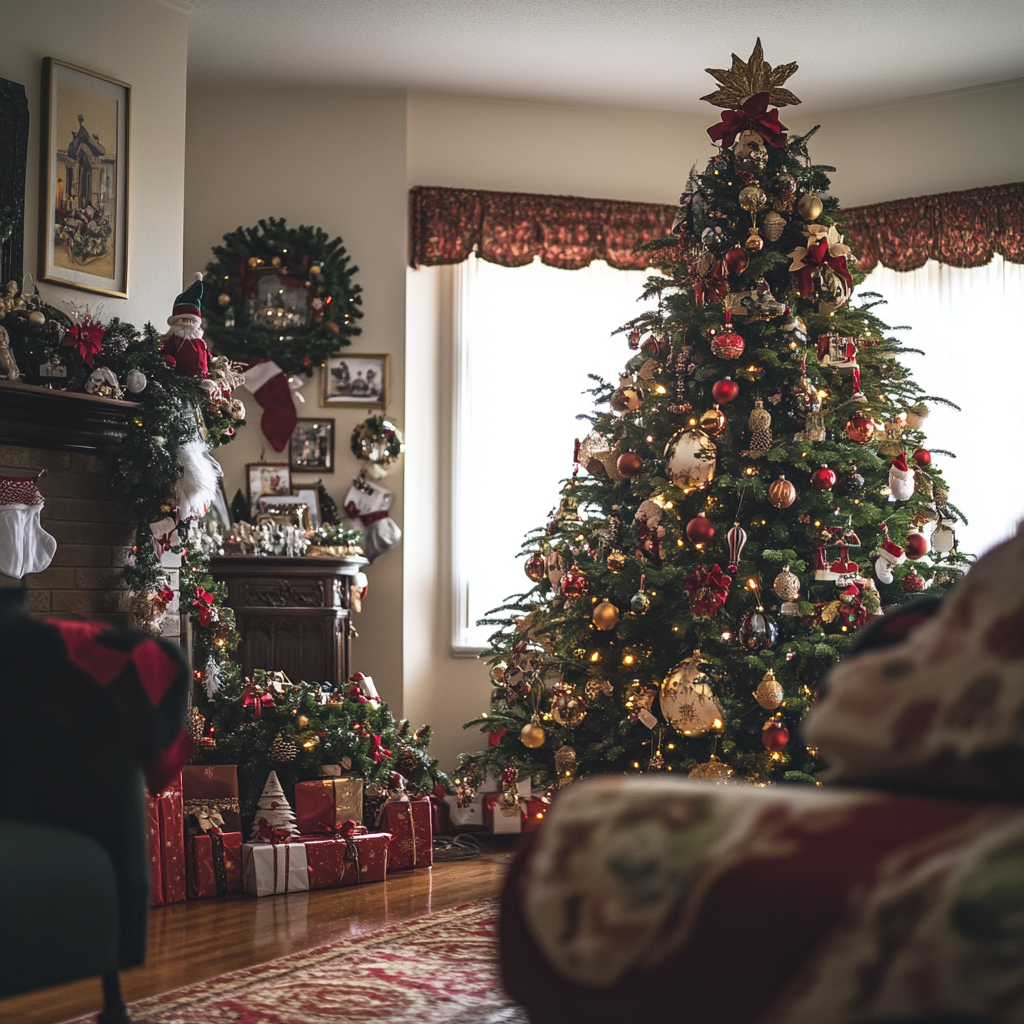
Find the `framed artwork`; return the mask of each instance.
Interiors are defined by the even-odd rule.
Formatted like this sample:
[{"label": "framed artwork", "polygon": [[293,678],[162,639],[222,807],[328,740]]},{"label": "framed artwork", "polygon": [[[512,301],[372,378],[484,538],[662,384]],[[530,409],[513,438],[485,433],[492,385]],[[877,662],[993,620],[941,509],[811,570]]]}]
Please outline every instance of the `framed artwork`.
[{"label": "framed artwork", "polygon": [[323,391],[321,405],[325,407],[340,406],[366,408],[386,408],[388,399],[389,355],[346,355],[328,359],[323,365]]},{"label": "framed artwork", "polygon": [[251,511],[255,516],[260,498],[266,495],[291,496],[291,480],[290,467],[286,464],[254,463],[247,465],[248,499]]},{"label": "framed artwork", "polygon": [[320,527],[321,523],[321,515],[318,491],[316,487],[308,487],[300,485],[293,485],[292,492],[294,496],[303,502],[308,506],[310,512],[312,529],[316,529]]},{"label": "framed artwork", "polygon": [[313,509],[304,497],[297,495],[276,496],[264,495],[258,499],[258,506],[255,516],[256,526],[265,520],[294,526],[303,531],[315,529]]},{"label": "framed artwork", "polygon": [[39,279],[117,297],[128,297],[128,172],[131,87],[127,84],[49,57],[44,59],[41,157]]},{"label": "framed artwork", "polygon": [[292,472],[334,472],[334,419],[299,418],[290,440],[289,461]]}]

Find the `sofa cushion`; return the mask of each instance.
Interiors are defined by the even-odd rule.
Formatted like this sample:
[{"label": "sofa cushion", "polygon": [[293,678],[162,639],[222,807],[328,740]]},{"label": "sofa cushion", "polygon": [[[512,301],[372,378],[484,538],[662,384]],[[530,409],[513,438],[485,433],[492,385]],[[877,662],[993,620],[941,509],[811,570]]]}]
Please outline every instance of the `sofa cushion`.
[{"label": "sofa cushion", "polygon": [[936,614],[897,645],[865,652],[841,663],[825,677],[820,699],[804,721],[803,737],[830,766],[829,781],[911,788],[944,794],[1024,799],[1024,537],[1018,535],[981,558],[948,596]]},{"label": "sofa cushion", "polygon": [[46,825],[6,818],[0,820],[0,987],[2,997],[113,971],[117,968],[118,938],[118,893],[111,859],[98,842],[80,833]]}]

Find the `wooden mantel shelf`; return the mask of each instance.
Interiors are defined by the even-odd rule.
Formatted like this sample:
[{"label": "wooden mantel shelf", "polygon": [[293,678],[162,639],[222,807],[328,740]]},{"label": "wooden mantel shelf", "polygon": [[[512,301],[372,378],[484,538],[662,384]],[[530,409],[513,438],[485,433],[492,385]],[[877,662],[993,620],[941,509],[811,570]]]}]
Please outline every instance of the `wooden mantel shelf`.
[{"label": "wooden mantel shelf", "polygon": [[137,407],[136,403],[0,380],[0,443],[32,447],[78,451],[117,452],[127,432],[129,417]]}]

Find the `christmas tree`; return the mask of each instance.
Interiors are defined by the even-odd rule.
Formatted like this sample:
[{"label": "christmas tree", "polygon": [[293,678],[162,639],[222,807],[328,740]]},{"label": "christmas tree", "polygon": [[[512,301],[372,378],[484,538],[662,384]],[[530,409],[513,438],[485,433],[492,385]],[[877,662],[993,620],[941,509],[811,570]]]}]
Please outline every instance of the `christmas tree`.
[{"label": "christmas tree", "polygon": [[288,801],[275,771],[271,771],[259,799],[250,837],[251,842],[270,841],[269,834],[297,836],[299,834],[294,813]]},{"label": "christmas tree", "polygon": [[523,548],[532,589],[497,610],[488,658],[494,687],[490,711],[475,721],[497,744],[462,758],[463,785],[474,786],[489,772],[508,780],[529,775],[545,786],[581,776],[666,769],[706,779],[814,780],[819,765],[795,731],[824,672],[839,659],[865,622],[925,589],[939,595],[960,577],[967,559],[956,550],[952,526],[962,516],[953,504],[920,430],[929,400],[897,357],[906,350],[874,312],[881,296],[852,293],[863,277],[843,236],[838,198],[828,193],[830,167],[810,163],[807,136],[788,136],[776,108],[800,102],[783,84],[798,68],[766,64],[759,40],[749,61],[710,71],[721,87],[703,99],[726,109],[708,135],[720,145],[703,173],[691,172],[671,236],[648,246],[654,268],[645,291],[659,306],[621,328],[632,352],[617,387],[593,377],[596,409],[550,523],[528,536]]}]

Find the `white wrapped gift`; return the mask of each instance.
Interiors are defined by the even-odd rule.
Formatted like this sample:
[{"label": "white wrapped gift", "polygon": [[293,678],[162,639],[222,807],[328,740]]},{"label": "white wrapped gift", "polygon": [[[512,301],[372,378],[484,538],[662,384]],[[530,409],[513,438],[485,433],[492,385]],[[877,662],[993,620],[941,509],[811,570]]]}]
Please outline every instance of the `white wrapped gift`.
[{"label": "white wrapped gift", "polygon": [[255,842],[242,844],[242,865],[243,889],[248,894],[259,897],[277,894],[309,891],[305,845],[300,842],[278,843]]}]

